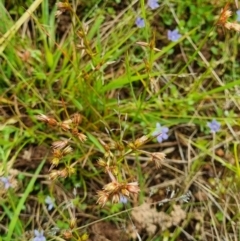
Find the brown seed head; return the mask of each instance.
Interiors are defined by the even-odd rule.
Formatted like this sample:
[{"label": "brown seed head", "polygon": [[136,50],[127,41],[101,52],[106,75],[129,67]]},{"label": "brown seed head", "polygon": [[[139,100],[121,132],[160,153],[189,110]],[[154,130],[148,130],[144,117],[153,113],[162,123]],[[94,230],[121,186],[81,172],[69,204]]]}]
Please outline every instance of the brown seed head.
[{"label": "brown seed head", "polygon": [[71,10],[71,6],[67,1],[65,2],[60,2],[56,3],[57,7],[58,10],[62,12],[69,10]]},{"label": "brown seed head", "polygon": [[56,170],[52,170],[50,174],[49,173],[49,178],[50,180],[54,180],[58,178],[60,174],[60,171]]},{"label": "brown seed head", "polygon": [[70,230],[65,230],[62,232],[62,236],[66,239],[67,239],[67,240],[72,238],[73,234],[72,236],[72,231]]},{"label": "brown seed head", "polygon": [[119,193],[114,193],[112,196],[112,203],[119,203],[120,199],[120,197]]},{"label": "brown seed head", "polygon": [[59,171],[59,176],[63,178],[66,178],[69,174],[68,170],[66,169],[68,168],[65,168]]},{"label": "brown seed head", "polygon": [[62,11],[58,10],[57,10],[55,14],[56,17],[58,18],[62,13]]},{"label": "brown seed head", "polygon": [[62,130],[67,131],[71,129],[70,125],[68,124],[70,123],[64,122],[63,121],[60,125],[60,128],[61,126]]},{"label": "brown seed head", "polygon": [[82,142],[85,142],[87,138],[87,136],[82,133],[78,133],[77,135],[79,140]]},{"label": "brown seed head", "polygon": [[149,45],[149,43],[140,41],[136,42],[136,44],[144,47],[148,47]]},{"label": "brown seed head", "polygon": [[137,194],[140,190],[139,185],[138,187],[138,182],[132,182],[127,184],[126,183],[125,187],[130,193]]},{"label": "brown seed head", "polygon": [[108,159],[108,158],[112,159],[114,157],[113,153],[109,150],[104,153],[104,157]]},{"label": "brown seed head", "polygon": [[115,181],[112,182],[107,184],[103,187],[104,191],[105,191],[110,194],[113,193],[118,192],[120,187],[121,187],[120,183],[119,183]]},{"label": "brown seed head", "polygon": [[98,138],[99,141],[105,150],[106,152],[110,151],[110,146],[103,141],[102,139]]},{"label": "brown seed head", "polygon": [[115,165],[113,165],[109,167],[104,170],[109,171],[112,173],[116,176],[118,175],[119,171],[117,166]]},{"label": "brown seed head", "polygon": [[107,165],[107,163],[101,158],[99,158],[97,162],[98,165],[102,167],[106,167]]},{"label": "brown seed head", "polygon": [[50,118],[47,116],[43,114],[39,114],[41,115],[37,115],[36,118],[38,120],[42,121],[46,123],[48,123],[48,122]]},{"label": "brown seed head", "polygon": [[129,191],[127,189],[123,188],[122,190],[121,188],[121,193],[125,196],[129,197]]},{"label": "brown seed head", "polygon": [[130,193],[135,194],[137,194],[140,190],[137,182],[127,183],[128,184],[123,183],[119,183],[115,181],[108,184],[103,187],[104,190],[102,191],[98,191],[98,198],[97,203],[101,205],[103,207],[107,201],[111,199],[112,203],[119,203],[121,199],[121,196],[128,197],[129,197]]},{"label": "brown seed head", "polygon": [[217,22],[218,25],[222,25],[222,26],[227,22],[229,18],[232,14],[232,13],[229,9],[229,3],[227,3],[223,9],[221,11],[219,18]]},{"label": "brown seed head", "polygon": [[97,203],[103,207],[109,199],[109,194],[104,191],[99,191],[97,192],[98,198]]},{"label": "brown seed head", "polygon": [[76,125],[79,125],[82,121],[82,116],[78,113],[77,113],[73,115],[71,119],[72,119],[72,123]]},{"label": "brown seed head", "polygon": [[119,142],[115,142],[113,145],[113,149],[118,149],[116,150],[123,151],[124,149],[124,147],[123,143]]},{"label": "brown seed head", "polygon": [[165,153],[159,152],[155,152],[151,154],[152,158],[152,161],[154,161],[157,168],[160,168],[162,163],[165,158],[166,154],[165,156]]},{"label": "brown seed head", "polygon": [[61,159],[63,155],[61,150],[59,149],[53,149],[53,155],[56,159],[57,158]]},{"label": "brown seed head", "polygon": [[225,28],[229,30],[233,30],[237,32],[239,32],[240,30],[240,24],[233,22],[235,23],[228,22],[227,21],[224,25]]},{"label": "brown seed head", "polygon": [[71,132],[74,136],[77,136],[78,134],[78,128],[76,127],[72,129]]},{"label": "brown seed head", "polygon": [[136,42],[136,44],[141,46],[144,47],[149,47],[154,50],[160,52],[161,50],[157,48],[155,48],[155,46],[151,44],[144,42],[138,41],[140,42]]},{"label": "brown seed head", "polygon": [[56,141],[52,143],[52,148],[57,149],[62,149],[68,144],[69,140],[63,140],[59,141]]},{"label": "brown seed head", "polygon": [[135,140],[134,144],[135,148],[137,148],[143,145],[148,139],[148,137],[146,136],[141,136],[143,137],[136,139],[138,140]]},{"label": "brown seed head", "polygon": [[62,154],[65,155],[66,155],[72,152],[73,150],[71,146],[67,146],[62,150]]},{"label": "brown seed head", "polygon": [[43,114],[39,114],[41,115],[37,115],[36,118],[40,121],[44,122],[52,126],[57,126],[58,124],[58,122],[53,118],[51,118]]}]

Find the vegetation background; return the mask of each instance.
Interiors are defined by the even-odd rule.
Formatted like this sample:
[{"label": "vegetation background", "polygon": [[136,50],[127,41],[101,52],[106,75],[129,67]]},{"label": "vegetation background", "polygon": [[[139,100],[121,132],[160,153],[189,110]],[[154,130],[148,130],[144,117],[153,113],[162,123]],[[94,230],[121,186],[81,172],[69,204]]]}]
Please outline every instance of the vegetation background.
[{"label": "vegetation background", "polygon": [[[240,240],[240,211],[239,122],[240,98],[239,33],[233,29],[229,31],[219,18],[230,9],[233,14],[226,19],[238,27],[237,1],[213,0],[159,0],[157,8],[152,9],[145,0],[76,0],[57,3],[52,0],[18,0],[0,1],[0,134],[0,241],[23,240],[43,241],[48,240],[96,240],[146,240],[150,241],[199,240]],[[116,177],[126,188],[113,197],[112,203],[104,189]],[[178,30],[180,34],[174,42],[168,36],[170,30]],[[136,18],[141,18],[143,26],[136,26]],[[157,138],[164,134],[166,138],[158,143]],[[161,129],[163,133],[158,136],[152,135]],[[167,158],[155,158],[165,154]],[[217,129],[212,128],[213,123],[217,124]],[[55,148],[58,143],[62,148]]]}]

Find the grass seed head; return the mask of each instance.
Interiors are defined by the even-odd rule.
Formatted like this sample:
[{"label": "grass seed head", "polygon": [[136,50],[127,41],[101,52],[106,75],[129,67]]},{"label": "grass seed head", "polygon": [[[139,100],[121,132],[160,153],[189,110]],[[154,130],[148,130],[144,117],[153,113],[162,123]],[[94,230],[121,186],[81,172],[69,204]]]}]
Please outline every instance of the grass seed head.
[{"label": "grass seed head", "polygon": [[80,237],[81,238],[76,241],[87,241],[89,239],[89,235],[86,233],[85,233]]},{"label": "grass seed head", "polygon": [[60,141],[56,141],[52,143],[52,148],[57,149],[63,149],[65,146],[66,148],[66,146],[69,142],[69,140],[62,140]]},{"label": "grass seed head", "polygon": [[105,191],[98,191],[97,194],[98,198],[97,203],[98,204],[102,207],[105,206],[106,203],[109,199],[109,194]]},{"label": "grass seed head", "polygon": [[78,133],[77,135],[78,139],[82,142],[85,142],[87,140],[87,136],[82,133]]},{"label": "grass seed head", "polygon": [[107,163],[101,158],[99,158],[97,162],[98,165],[105,168],[107,165]]},{"label": "grass seed head", "polygon": [[155,48],[155,43],[151,41],[150,44],[146,42],[138,41],[140,42],[136,42],[136,44],[141,46],[144,47],[149,47],[155,51],[160,52],[161,50],[157,48]]},{"label": "grass seed head", "polygon": [[104,155],[105,158],[107,159],[111,158],[109,159],[113,159],[114,156],[113,153],[109,150],[105,152]]},{"label": "grass seed head", "polygon": [[106,152],[110,151],[110,146],[104,142],[104,141],[99,138],[98,139],[98,140],[101,144]]},{"label": "grass seed head", "polygon": [[136,139],[134,143],[133,144],[133,145],[136,149],[143,145],[144,144],[145,144],[148,139],[148,137],[147,136],[143,136],[140,138]]},{"label": "grass seed head", "polygon": [[62,236],[66,239],[68,240],[72,238],[73,236],[72,231],[70,230],[65,230],[62,232]]},{"label": "grass seed head", "polygon": [[68,167],[67,168],[68,172],[68,176],[69,176],[75,173],[76,171],[76,169],[74,167],[70,166]]},{"label": "grass seed head", "polygon": [[73,115],[71,119],[73,124],[78,125],[82,122],[82,116],[78,113],[77,113]]},{"label": "grass seed head", "polygon": [[109,167],[108,170],[110,170],[116,177],[118,175],[119,171],[118,167],[115,165],[113,165]]},{"label": "grass seed head", "polygon": [[129,192],[133,194],[137,194],[140,190],[138,183],[139,182],[132,182],[127,184],[126,183],[126,188]]},{"label": "grass seed head", "polygon": [[63,154],[61,150],[59,149],[53,149],[53,154],[54,158],[56,158],[61,159],[63,156]]},{"label": "grass seed head", "polygon": [[222,26],[227,22],[229,18],[232,14],[232,13],[229,9],[229,3],[227,3],[223,9],[221,11],[219,18],[217,22],[218,25],[222,25]]},{"label": "grass seed head", "polygon": [[122,190],[121,188],[121,193],[125,196],[129,197],[129,193],[130,194],[128,190],[124,188]]},{"label": "grass seed head", "polygon": [[55,16],[57,17],[61,15],[63,12],[68,11],[72,11],[71,5],[67,2],[69,1],[64,1],[66,2],[60,2],[56,3],[57,9]]},{"label": "grass seed head", "polygon": [[58,166],[58,165],[60,161],[60,159],[56,157],[55,157],[51,160],[51,164],[54,166]]},{"label": "grass seed head", "polygon": [[58,124],[58,122],[53,118],[51,118],[43,114],[38,115],[36,116],[37,120],[41,121],[50,125],[51,126],[57,126]]},{"label": "grass seed head", "polygon": [[165,159],[165,155],[166,157],[165,153],[159,152],[155,152],[151,154],[152,160],[153,161],[154,161],[157,168],[160,168],[164,159]]},{"label": "grass seed head", "polygon": [[233,30],[237,32],[239,32],[240,30],[240,24],[239,24],[236,22],[232,22],[228,21],[231,15],[232,15],[232,11],[230,10],[229,9],[229,3],[227,3],[223,9],[221,11],[219,18],[217,22],[217,25],[219,25],[223,27],[228,30]]},{"label": "grass seed head", "polygon": [[229,30],[233,30],[237,32],[239,32],[240,30],[240,24],[233,22],[235,23],[228,22],[227,21],[224,25],[225,28]]},{"label": "grass seed head", "polygon": [[67,168],[65,168],[59,171],[59,176],[63,178],[65,178],[69,176],[69,173]]},{"label": "grass seed head", "polygon": [[77,136],[78,134],[78,128],[76,127],[72,129],[71,132],[74,136]]},{"label": "grass seed head", "polygon": [[55,169],[53,170],[49,173],[49,179],[52,180],[56,180],[60,175],[60,171]]},{"label": "grass seed head", "polygon": [[125,149],[123,144],[120,142],[115,142],[112,144],[112,148],[116,150],[123,151]]},{"label": "grass seed head", "polygon": [[112,195],[112,203],[119,203],[120,199],[120,194],[118,193],[116,193]]},{"label": "grass seed head", "polygon": [[60,123],[60,127],[61,127],[63,131],[67,131],[71,129],[70,125],[68,124],[70,123],[63,121],[65,122]]},{"label": "grass seed head", "polygon": [[115,181],[112,182],[107,184],[103,187],[104,191],[108,192],[110,194],[116,192],[118,192],[121,186],[120,183],[119,183]]},{"label": "grass seed head", "polygon": [[73,150],[71,146],[67,146],[62,150],[62,154],[65,155],[69,154],[69,153],[73,152]]}]

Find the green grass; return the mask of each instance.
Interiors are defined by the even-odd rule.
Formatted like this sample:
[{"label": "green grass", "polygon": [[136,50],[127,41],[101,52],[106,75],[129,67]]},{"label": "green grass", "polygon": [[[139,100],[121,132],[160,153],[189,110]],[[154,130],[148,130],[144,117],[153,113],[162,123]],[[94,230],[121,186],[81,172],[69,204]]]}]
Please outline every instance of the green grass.
[{"label": "green grass", "polygon": [[[105,237],[109,240],[146,240],[150,241],[203,240],[239,240],[239,189],[240,185],[239,148],[240,73],[238,58],[239,33],[215,25],[221,10],[225,5],[225,1],[159,1],[160,6],[155,11],[147,7],[145,1],[74,1],[69,4],[70,8],[56,19],[57,6],[48,0],[20,1],[16,4],[6,2],[0,3],[0,53],[1,57],[0,74],[0,177],[10,177],[11,187],[6,190],[0,181],[0,240],[34,240],[34,230],[43,230],[47,240],[66,240],[68,232],[72,234],[71,240],[95,240]],[[103,208],[97,202],[97,192],[114,179],[123,184],[138,181],[140,192],[130,196],[126,205],[107,202]],[[38,115],[43,114],[56,120],[60,124],[72,117],[76,112],[82,116],[79,125],[69,124],[87,137],[86,141],[81,141],[69,131],[39,121]],[[58,165],[52,165],[53,155],[51,146],[56,140],[68,140],[73,151],[61,158]],[[159,144],[152,135],[157,123],[169,128],[168,139]],[[155,152],[166,153],[166,158],[158,170],[151,159]],[[167,39],[167,30],[177,28],[182,36],[175,43]],[[220,130],[213,135],[206,124],[214,119],[221,124]],[[145,19],[145,28],[137,28],[134,21],[138,15]],[[54,209],[48,210],[45,201],[46,196],[54,197]],[[181,199],[189,190],[192,194],[188,203]],[[234,0],[229,7],[233,12],[232,21],[236,19]],[[137,140],[144,136],[148,139],[138,145]],[[64,176],[51,180],[53,173]],[[163,206],[157,205],[163,200]],[[99,159],[104,161],[99,165]]]}]

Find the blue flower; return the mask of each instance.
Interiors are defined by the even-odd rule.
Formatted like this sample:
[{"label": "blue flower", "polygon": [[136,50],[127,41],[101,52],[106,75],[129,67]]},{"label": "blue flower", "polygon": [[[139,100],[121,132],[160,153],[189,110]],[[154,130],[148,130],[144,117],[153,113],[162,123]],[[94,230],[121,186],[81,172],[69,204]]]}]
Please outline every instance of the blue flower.
[{"label": "blue flower", "polygon": [[35,236],[33,240],[34,241],[46,241],[46,237],[44,236],[43,231],[34,230],[34,234]]},{"label": "blue flower", "polygon": [[163,141],[168,139],[168,134],[169,128],[165,127],[161,127],[160,123],[158,123],[157,122],[156,127],[155,131],[152,134],[152,136],[156,136],[157,137],[157,141],[160,143],[163,142]]},{"label": "blue flower", "polygon": [[121,203],[126,204],[128,201],[127,197],[121,194],[120,193],[120,198],[119,203]]},{"label": "blue flower", "polygon": [[6,190],[12,186],[12,184],[10,182],[10,178],[8,177],[0,177],[0,181],[4,184],[4,187]]},{"label": "blue flower", "polygon": [[220,130],[220,126],[221,126],[219,122],[218,123],[215,119],[213,120],[212,121],[207,123],[207,125],[210,129],[211,132],[214,133],[218,132]]},{"label": "blue flower", "polygon": [[48,206],[48,209],[49,211],[53,209],[54,205],[54,199],[49,196],[47,196],[45,200],[45,202]]},{"label": "blue flower", "polygon": [[237,17],[237,21],[240,22],[240,10],[238,10],[236,11]]},{"label": "blue flower", "polygon": [[135,22],[135,24],[136,24],[138,28],[141,28],[145,27],[145,23],[143,18],[138,17]]},{"label": "blue flower", "polygon": [[153,10],[159,7],[158,0],[148,0],[148,1],[147,5]]},{"label": "blue flower", "polygon": [[169,40],[170,40],[174,42],[178,40],[180,37],[181,39],[181,33],[180,35],[177,29],[176,29],[172,31],[170,30],[169,29],[167,33],[168,39]]}]

